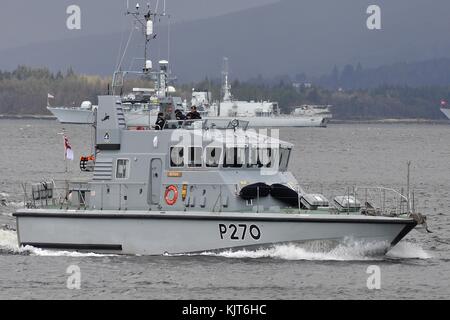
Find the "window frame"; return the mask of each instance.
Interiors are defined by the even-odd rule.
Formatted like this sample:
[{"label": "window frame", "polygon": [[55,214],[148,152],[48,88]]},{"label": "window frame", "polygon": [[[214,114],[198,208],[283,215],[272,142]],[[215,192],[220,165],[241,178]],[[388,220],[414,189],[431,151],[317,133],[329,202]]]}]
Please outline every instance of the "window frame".
[{"label": "window frame", "polygon": [[[250,146],[247,149],[246,147],[247,152],[246,157],[246,167],[252,169],[258,169],[260,168],[258,164],[258,152],[259,148]],[[254,156],[257,159],[253,159]]]},{"label": "window frame", "polygon": [[[224,148],[220,146],[208,146],[204,148],[204,163],[206,168],[218,168],[223,162],[223,150]],[[218,163],[216,165],[212,165],[208,163],[208,155],[210,155],[210,152],[207,151],[212,149],[219,150],[220,150],[220,154]]]},{"label": "window frame", "polygon": [[[115,179],[118,180],[126,180],[130,178],[131,164],[131,162],[129,158],[117,158],[115,162],[116,163],[115,174]],[[119,161],[125,161],[126,166],[125,167],[125,177],[118,177]]]},{"label": "window frame", "polygon": [[[226,169],[240,169],[244,168],[246,161],[246,148],[244,147],[234,146],[232,147],[225,147],[224,149],[224,153],[222,167]],[[233,164],[227,164],[227,150],[229,150],[231,149],[235,150],[233,158]],[[238,164],[238,157],[239,151],[240,149],[242,154],[243,153],[241,158],[242,162],[243,163]]]},{"label": "window frame", "polygon": [[[185,151],[186,147],[184,146],[180,146],[174,145],[169,147],[169,160],[170,168],[185,168],[186,166],[186,153]],[[171,157],[173,148],[177,148],[183,150],[183,154],[182,158],[183,160],[183,164],[181,165],[173,165],[172,159]]]},{"label": "window frame", "polygon": [[[257,148],[258,152],[257,153],[257,167],[260,168],[267,168],[265,169],[273,168],[274,166],[274,152],[274,148],[266,147],[264,148]],[[269,164],[271,165],[265,164],[264,164],[260,161],[261,159],[261,153],[259,153],[263,151],[265,151],[263,152],[269,151],[268,157],[269,159]]]},{"label": "window frame", "polygon": [[[280,170],[284,171],[288,170],[289,164],[290,159],[292,151],[292,148],[285,147],[287,148],[280,147],[280,155],[279,166]],[[287,160],[285,160],[283,159],[283,150],[285,152],[287,152]],[[285,166],[282,166],[282,160],[284,161]]]},{"label": "window frame", "polygon": [[[203,147],[199,146],[190,146],[185,148],[189,149],[188,150],[187,155],[187,167],[190,168],[202,168],[203,166]],[[191,150],[194,149],[194,160],[192,165],[191,163]],[[198,159],[195,159],[196,153],[195,154],[195,149],[200,149],[199,157]],[[198,161],[199,159],[199,163],[196,163],[196,160]]]}]

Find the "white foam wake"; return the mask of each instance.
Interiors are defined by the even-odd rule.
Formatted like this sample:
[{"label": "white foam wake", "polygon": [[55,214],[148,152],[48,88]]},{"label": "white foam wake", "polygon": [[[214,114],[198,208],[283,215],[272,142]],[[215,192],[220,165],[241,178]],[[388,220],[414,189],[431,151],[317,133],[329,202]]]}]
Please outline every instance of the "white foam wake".
[{"label": "white foam wake", "polygon": [[8,207],[19,208],[24,207],[25,205],[24,201],[11,201],[6,203]]},{"label": "white foam wake", "polygon": [[417,244],[405,241],[402,241],[389,251],[386,256],[390,258],[403,259],[431,259],[432,255],[424,250],[424,249]]},{"label": "white foam wake", "polygon": [[[386,254],[385,253],[389,245],[384,242],[378,242],[366,243],[348,240],[340,244],[331,247],[327,244],[319,243],[300,245],[288,244],[290,245],[276,245],[269,248],[253,250],[238,250],[236,251],[228,250],[220,252],[205,252],[200,255],[207,256],[215,256],[228,258],[241,259],[247,258],[254,259],[268,258],[284,260],[328,261],[361,261],[382,260],[386,258],[401,259],[429,259],[433,257],[417,244],[403,241],[393,248]],[[59,256],[72,257],[96,257],[115,256],[92,253],[83,253],[71,251],[58,251],[46,250],[30,246],[18,247],[17,232],[10,230],[4,230],[0,229],[0,252],[4,252],[16,254],[26,254],[40,256],[55,257]]]},{"label": "white foam wake", "polygon": [[7,251],[14,252],[19,250],[18,245],[16,232],[9,230],[4,230],[0,229],[0,251]]},{"label": "white foam wake", "polygon": [[30,246],[19,247],[18,245],[17,232],[10,230],[0,230],[0,252],[4,252],[16,254],[26,254],[38,256],[53,257],[63,256],[66,257],[96,257],[115,256],[113,255],[107,255],[92,253],[83,253],[71,251],[58,251],[48,250],[37,248]]},{"label": "white foam wake", "polygon": [[412,259],[427,259],[432,257],[417,245],[405,242],[400,244],[386,254],[386,251],[389,245],[384,242],[380,242],[366,243],[350,241],[347,241],[332,248],[328,248],[325,246],[321,248],[291,244],[289,245],[276,245],[270,248],[264,249],[259,249],[254,251],[248,250],[241,250],[235,251],[229,250],[216,253],[206,252],[201,255],[215,256],[238,259],[247,258],[253,259],[266,258],[285,260],[325,261],[366,261],[383,260],[387,258]]}]

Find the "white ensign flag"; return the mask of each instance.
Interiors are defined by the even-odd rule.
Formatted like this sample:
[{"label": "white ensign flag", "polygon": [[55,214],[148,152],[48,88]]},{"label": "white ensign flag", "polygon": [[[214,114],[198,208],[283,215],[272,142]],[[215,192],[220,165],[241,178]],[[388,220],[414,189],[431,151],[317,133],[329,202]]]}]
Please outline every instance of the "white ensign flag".
[{"label": "white ensign flag", "polygon": [[65,159],[72,160],[74,159],[74,154],[71,146],[68,140],[67,136],[64,135],[64,141],[65,155]]}]

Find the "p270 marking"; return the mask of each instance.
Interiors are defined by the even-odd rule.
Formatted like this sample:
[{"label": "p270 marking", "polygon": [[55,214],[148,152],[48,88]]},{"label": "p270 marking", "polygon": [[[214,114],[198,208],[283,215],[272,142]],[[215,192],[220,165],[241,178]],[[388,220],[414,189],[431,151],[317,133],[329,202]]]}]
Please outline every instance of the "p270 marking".
[{"label": "p270 marking", "polygon": [[236,224],[219,224],[219,233],[222,240],[226,239],[235,240],[235,241],[248,239],[250,236],[254,240],[259,240],[261,237],[261,232],[258,226],[254,225],[240,224],[234,225]]}]

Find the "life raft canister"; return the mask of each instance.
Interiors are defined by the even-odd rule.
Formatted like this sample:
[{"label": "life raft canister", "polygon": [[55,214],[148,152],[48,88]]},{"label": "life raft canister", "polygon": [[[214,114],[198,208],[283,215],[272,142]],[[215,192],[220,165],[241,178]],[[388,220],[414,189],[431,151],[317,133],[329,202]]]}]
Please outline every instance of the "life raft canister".
[{"label": "life raft canister", "polygon": [[168,205],[173,205],[176,203],[178,196],[178,189],[173,185],[169,185],[171,186],[168,186],[165,192],[165,200]]}]

